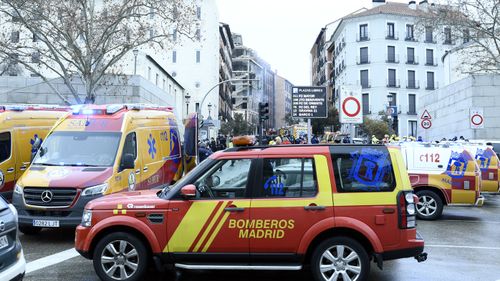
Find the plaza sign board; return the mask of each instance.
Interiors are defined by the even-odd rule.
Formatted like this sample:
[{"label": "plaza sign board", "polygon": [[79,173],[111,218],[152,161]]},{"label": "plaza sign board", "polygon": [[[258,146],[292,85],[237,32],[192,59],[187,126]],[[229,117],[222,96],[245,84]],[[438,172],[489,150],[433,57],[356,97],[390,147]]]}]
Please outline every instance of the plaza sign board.
[{"label": "plaza sign board", "polygon": [[292,87],[292,117],[297,118],[305,118],[309,119],[314,118],[327,118],[327,110],[326,87],[312,87],[302,86],[300,87]]}]

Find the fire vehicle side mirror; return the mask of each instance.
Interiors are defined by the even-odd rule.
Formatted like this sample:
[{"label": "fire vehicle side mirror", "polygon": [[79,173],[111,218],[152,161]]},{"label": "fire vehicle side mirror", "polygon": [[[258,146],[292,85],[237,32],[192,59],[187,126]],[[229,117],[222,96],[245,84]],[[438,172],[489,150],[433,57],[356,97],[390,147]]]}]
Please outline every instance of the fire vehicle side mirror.
[{"label": "fire vehicle side mirror", "polygon": [[185,199],[191,199],[196,197],[196,186],[192,184],[190,184],[183,187],[182,187],[180,192],[182,197]]}]

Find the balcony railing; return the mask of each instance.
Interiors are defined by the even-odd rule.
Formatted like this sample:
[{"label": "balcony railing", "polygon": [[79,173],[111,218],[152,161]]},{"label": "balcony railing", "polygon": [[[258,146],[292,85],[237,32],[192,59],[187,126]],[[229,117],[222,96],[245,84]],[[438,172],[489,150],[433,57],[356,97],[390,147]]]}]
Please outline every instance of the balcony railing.
[{"label": "balcony railing", "polygon": [[406,56],[405,58],[406,64],[417,65],[419,64],[419,57],[417,56],[410,57]]},{"label": "balcony railing", "polygon": [[360,85],[363,89],[370,88],[371,88],[371,81],[369,80],[365,80],[360,82],[358,79],[357,84],[358,85]]},{"label": "balcony railing", "polygon": [[410,41],[414,42],[418,41],[414,35],[412,35],[406,34],[405,39],[405,41]]},{"label": "balcony railing", "polygon": [[433,90],[438,89],[439,84],[438,82],[430,83],[428,82],[426,86],[426,90]]},{"label": "balcony railing", "polygon": [[428,66],[437,66],[438,64],[437,59],[435,58],[427,58],[426,61],[425,65]]},{"label": "balcony railing", "polygon": [[417,80],[408,80],[406,86],[407,89],[420,89],[419,81]]},{"label": "balcony railing", "polygon": [[391,40],[399,40],[399,32],[394,32],[391,34],[388,32],[387,31],[386,38],[386,39]]},{"label": "balcony railing", "polygon": [[394,57],[389,57],[388,55],[386,62],[387,63],[399,63],[399,55],[394,55]]},{"label": "balcony railing", "polygon": [[424,43],[436,44],[436,42],[433,37],[427,37],[427,35],[424,41]]},{"label": "balcony railing", "polygon": [[400,88],[400,84],[399,79],[388,79],[387,82],[387,87],[390,88]]},{"label": "balcony railing", "polygon": [[369,33],[367,31],[366,33],[360,34],[358,33],[356,37],[357,38],[357,42],[365,41],[369,41],[370,39]]},{"label": "balcony railing", "polygon": [[369,56],[363,56],[361,57],[357,56],[356,59],[357,64],[359,65],[364,64],[368,64],[370,63],[370,59]]}]

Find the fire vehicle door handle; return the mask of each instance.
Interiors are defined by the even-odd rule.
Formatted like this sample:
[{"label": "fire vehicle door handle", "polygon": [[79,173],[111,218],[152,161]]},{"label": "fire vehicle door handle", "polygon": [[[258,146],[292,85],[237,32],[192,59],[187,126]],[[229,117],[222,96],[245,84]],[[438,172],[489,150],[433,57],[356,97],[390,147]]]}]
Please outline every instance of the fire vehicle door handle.
[{"label": "fire vehicle door handle", "polygon": [[144,167],[143,170],[145,172],[149,171],[148,170],[148,167]]},{"label": "fire vehicle door handle", "polygon": [[226,207],[224,210],[228,212],[243,212],[244,210],[244,208],[232,207]]},{"label": "fire vehicle door handle", "polygon": [[443,165],[438,165],[438,168],[443,168]]},{"label": "fire vehicle door handle", "polygon": [[307,210],[311,211],[318,210],[325,210],[326,208],[325,206],[309,205],[310,206],[305,206],[304,209]]},{"label": "fire vehicle door handle", "polygon": [[9,168],[8,170],[7,168],[7,173],[10,173],[14,172],[15,169],[13,168]]},{"label": "fire vehicle door handle", "polygon": [[140,174],[141,170],[140,172],[140,169],[138,169],[134,172],[137,174]]},{"label": "fire vehicle door handle", "polygon": [[20,170],[23,171],[27,169],[27,167],[28,166],[24,165],[20,167]]}]

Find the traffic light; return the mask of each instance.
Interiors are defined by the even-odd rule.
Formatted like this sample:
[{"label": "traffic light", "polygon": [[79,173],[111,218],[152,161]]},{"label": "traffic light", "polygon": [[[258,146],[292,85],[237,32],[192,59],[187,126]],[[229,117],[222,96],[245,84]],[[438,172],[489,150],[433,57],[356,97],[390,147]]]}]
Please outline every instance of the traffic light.
[{"label": "traffic light", "polygon": [[259,119],[260,121],[264,121],[269,119],[269,103],[260,102],[259,105]]}]

